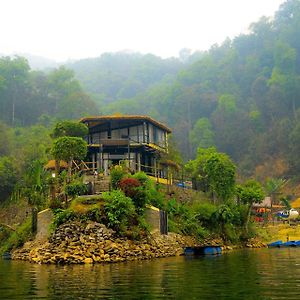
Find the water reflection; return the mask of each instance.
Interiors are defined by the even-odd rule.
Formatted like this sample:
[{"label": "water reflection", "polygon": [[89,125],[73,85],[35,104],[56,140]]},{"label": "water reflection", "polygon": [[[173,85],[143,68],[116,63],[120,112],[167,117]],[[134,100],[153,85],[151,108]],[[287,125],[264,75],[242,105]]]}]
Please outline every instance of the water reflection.
[{"label": "water reflection", "polygon": [[257,299],[298,299],[298,289],[300,285],[300,249],[291,248],[289,249],[264,249],[233,252],[216,257],[204,257],[196,259],[187,259],[183,257],[162,259],[148,261],[103,265],[52,266],[31,264],[22,262],[10,261],[0,261],[0,299],[7,299]]}]

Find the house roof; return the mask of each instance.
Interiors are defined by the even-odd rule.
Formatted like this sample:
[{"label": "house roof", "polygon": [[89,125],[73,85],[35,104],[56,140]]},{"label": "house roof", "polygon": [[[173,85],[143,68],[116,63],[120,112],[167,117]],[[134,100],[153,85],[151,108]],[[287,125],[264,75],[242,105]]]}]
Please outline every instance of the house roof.
[{"label": "house roof", "polygon": [[294,208],[300,208],[300,198],[297,198],[296,200],[291,203],[291,207]]},{"label": "house roof", "polygon": [[147,121],[168,132],[169,133],[171,133],[171,129],[169,128],[165,125],[148,116],[138,115],[128,115],[114,114],[116,115],[97,116],[85,117],[80,119],[80,122],[85,123],[89,123],[93,126],[100,124],[104,122],[113,120],[116,121],[136,121]]},{"label": "house roof", "polygon": [[[46,169],[55,169],[55,160],[49,160],[47,164],[43,167]],[[59,163],[60,164],[60,168],[68,169],[66,168],[68,168],[68,164],[64,161],[61,160]]]}]

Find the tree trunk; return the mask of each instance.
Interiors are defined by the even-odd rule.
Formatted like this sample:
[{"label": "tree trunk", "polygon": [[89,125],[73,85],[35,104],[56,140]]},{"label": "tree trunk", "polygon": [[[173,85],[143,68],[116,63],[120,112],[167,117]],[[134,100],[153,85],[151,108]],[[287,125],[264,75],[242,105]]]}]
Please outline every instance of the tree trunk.
[{"label": "tree trunk", "polygon": [[68,161],[68,182],[70,182],[72,173],[72,159]]},{"label": "tree trunk", "polygon": [[55,172],[56,176],[58,176],[60,171],[60,160],[55,160]]},{"label": "tree trunk", "polygon": [[248,208],[246,221],[245,224],[245,230],[248,235],[248,227],[250,219],[252,207],[252,203],[251,203]]}]

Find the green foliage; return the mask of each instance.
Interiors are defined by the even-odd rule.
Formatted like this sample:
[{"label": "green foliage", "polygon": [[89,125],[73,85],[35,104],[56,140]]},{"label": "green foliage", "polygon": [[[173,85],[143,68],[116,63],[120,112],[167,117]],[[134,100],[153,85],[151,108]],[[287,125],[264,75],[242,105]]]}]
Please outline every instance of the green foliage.
[{"label": "green foliage", "polygon": [[52,224],[52,228],[53,230],[57,228],[60,225],[69,221],[70,221],[74,220],[78,218],[78,216],[73,210],[69,209],[64,210],[62,209],[55,209],[57,210],[53,210],[54,214],[54,216]]},{"label": "green foliage", "polygon": [[287,197],[281,197],[280,200],[284,205],[288,211],[289,210],[292,208],[290,203]]},{"label": "green foliage", "polygon": [[280,191],[287,182],[287,180],[280,178],[268,178],[266,181],[265,188],[268,195],[269,196],[273,195],[274,194],[280,194]]},{"label": "green foliage", "polygon": [[138,53],[106,53],[96,58],[83,60],[67,65],[74,70],[86,89],[90,93],[98,95],[98,99],[106,103],[118,99],[127,99],[136,95],[148,89],[152,85],[169,76],[175,75],[181,65],[180,61],[176,59],[162,59],[152,54],[143,55]]},{"label": "green foliage", "polygon": [[73,121],[63,121],[56,123],[56,124],[51,135],[52,138],[56,138],[65,136],[76,137],[84,138],[88,133],[88,129],[86,125],[82,123]]},{"label": "green foliage", "polygon": [[206,202],[202,203],[200,203],[194,206],[193,209],[195,213],[195,217],[201,225],[205,227],[206,228],[210,228],[211,230],[214,225],[212,221],[212,217],[215,213],[217,209],[218,208],[214,205],[210,203]]},{"label": "green foliage", "polygon": [[156,183],[152,183],[152,186],[148,187],[145,191],[146,197],[146,204],[148,203],[160,209],[165,209],[165,201],[166,203],[165,195],[163,192],[159,191],[159,189],[153,185]]},{"label": "green foliage", "polygon": [[0,157],[0,190],[1,200],[3,200],[7,199],[12,192],[17,181],[17,174],[15,165],[13,162],[13,158],[4,156],[5,157]]},{"label": "green foliage", "polygon": [[141,184],[142,186],[147,187],[150,185],[151,185],[151,181],[147,175],[145,174],[147,173],[142,172],[138,172],[133,175],[132,174],[132,178],[134,178],[138,180]]},{"label": "green foliage", "polygon": [[113,189],[117,189],[119,188],[119,184],[122,179],[126,174],[125,170],[120,166],[115,166],[111,171],[110,173],[111,185]]},{"label": "green foliage", "polygon": [[87,193],[87,186],[84,184],[80,182],[73,182],[71,183],[66,185],[65,188],[65,194],[73,198],[77,197],[75,196],[83,195]]},{"label": "green foliage", "polygon": [[238,198],[240,199],[243,204],[251,205],[254,203],[261,203],[264,198],[265,194],[262,187],[260,183],[254,180],[249,180],[243,184],[236,187],[236,190]]},{"label": "green foliage", "polygon": [[133,216],[135,212],[135,208],[133,203],[130,198],[125,196],[124,193],[119,190],[116,190],[111,192],[102,194],[105,201],[104,207],[105,213],[107,217],[109,226],[115,229],[119,229],[123,227],[128,225],[129,219]]},{"label": "green foliage", "polygon": [[198,119],[193,128],[190,132],[189,138],[191,143],[196,150],[198,147],[203,148],[208,148],[214,146],[214,134],[211,123],[210,122],[208,118],[202,118]]},{"label": "green foliage", "polygon": [[199,148],[196,160],[189,162],[187,167],[191,170],[193,178],[200,182],[204,191],[207,189],[214,194],[223,201],[229,200],[233,196],[234,192],[235,182],[235,177],[236,167],[227,155],[223,153],[218,153],[215,148],[211,148],[205,149]]},{"label": "green foliage", "polygon": [[52,155],[56,158],[54,159],[61,160],[70,161],[74,159],[81,159],[85,158],[87,151],[87,144],[82,138],[74,137],[60,137],[54,141],[52,151]]},{"label": "green foliage", "polygon": [[11,232],[8,238],[3,242],[1,247],[0,249],[0,253],[2,254],[6,252],[10,252],[13,249],[15,249],[22,246],[25,242],[32,238],[31,227],[31,217],[29,217],[18,227],[17,227],[16,231]]}]

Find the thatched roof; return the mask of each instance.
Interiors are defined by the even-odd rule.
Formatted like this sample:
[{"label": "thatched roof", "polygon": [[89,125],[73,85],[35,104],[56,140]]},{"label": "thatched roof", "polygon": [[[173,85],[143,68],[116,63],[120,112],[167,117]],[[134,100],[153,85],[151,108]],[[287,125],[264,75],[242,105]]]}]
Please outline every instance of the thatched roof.
[{"label": "thatched roof", "polygon": [[157,121],[154,119],[148,116],[138,115],[130,115],[114,114],[116,115],[97,116],[85,117],[80,119],[80,122],[91,124],[94,126],[98,124],[100,124],[104,122],[113,120],[116,121],[147,121],[168,132],[169,133],[171,133],[171,129],[162,123]]},{"label": "thatched roof", "polygon": [[[54,171],[55,167],[55,160],[49,160],[47,164],[43,167],[46,169],[53,169]],[[66,169],[68,168],[68,164],[64,161],[60,161],[60,168],[62,169]]]},{"label": "thatched roof", "polygon": [[300,208],[300,198],[297,198],[296,200],[291,203],[291,207],[295,209],[296,208]]}]

